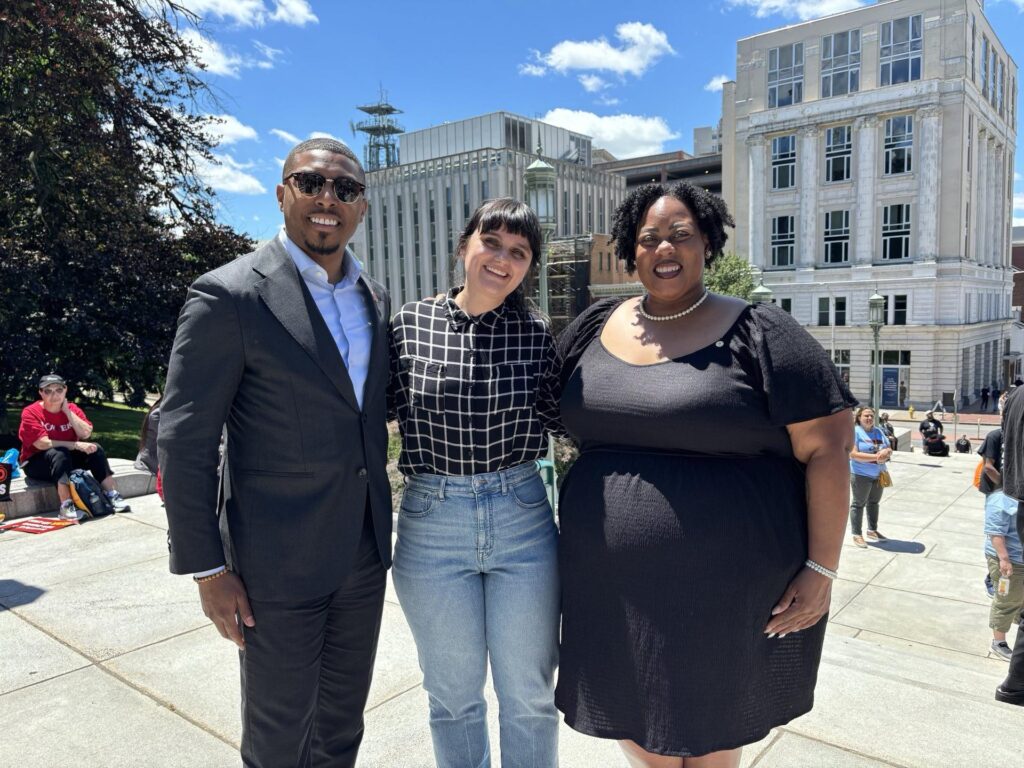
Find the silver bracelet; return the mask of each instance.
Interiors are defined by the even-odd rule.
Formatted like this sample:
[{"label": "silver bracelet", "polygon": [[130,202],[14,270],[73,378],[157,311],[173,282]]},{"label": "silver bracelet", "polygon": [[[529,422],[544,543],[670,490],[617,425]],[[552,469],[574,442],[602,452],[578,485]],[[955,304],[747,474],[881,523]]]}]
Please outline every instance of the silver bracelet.
[{"label": "silver bracelet", "polygon": [[831,580],[835,580],[838,576],[837,571],[828,568],[811,559],[807,559],[805,562],[805,566],[818,573],[825,576]]}]

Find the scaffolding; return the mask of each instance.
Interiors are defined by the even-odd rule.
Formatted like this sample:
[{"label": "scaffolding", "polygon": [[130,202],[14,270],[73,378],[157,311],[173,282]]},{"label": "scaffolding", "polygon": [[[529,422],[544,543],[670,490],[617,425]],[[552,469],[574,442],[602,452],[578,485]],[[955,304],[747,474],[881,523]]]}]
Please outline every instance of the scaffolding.
[{"label": "scaffolding", "polygon": [[387,93],[381,88],[378,103],[356,107],[371,118],[349,124],[354,134],[361,133],[368,135],[364,149],[364,170],[371,171],[391,167],[399,164],[399,151],[396,136],[404,132],[404,128],[392,116],[403,112],[387,102]]}]

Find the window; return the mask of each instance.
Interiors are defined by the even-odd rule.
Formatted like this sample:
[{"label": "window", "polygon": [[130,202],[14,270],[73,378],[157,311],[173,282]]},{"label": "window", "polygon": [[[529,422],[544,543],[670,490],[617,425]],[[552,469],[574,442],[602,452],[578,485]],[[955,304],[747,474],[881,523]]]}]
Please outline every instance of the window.
[{"label": "window", "polygon": [[850,232],[849,219],[849,210],[837,210],[825,212],[824,241],[824,256],[823,260],[825,264],[843,264],[848,262]]},{"label": "window", "polygon": [[599,232],[603,233],[606,232],[605,225],[605,202],[603,194],[599,199],[598,211],[599,221]]},{"label": "window", "polygon": [[463,183],[463,213],[464,215],[463,224],[468,223],[470,216],[469,183]]},{"label": "window", "polygon": [[834,302],[834,325],[839,326],[846,326],[846,306],[847,302],[846,297],[835,297]]},{"label": "window", "polygon": [[971,18],[970,36],[971,34],[971,76],[972,82],[976,82],[976,20],[974,15],[972,13]]},{"label": "window", "polygon": [[974,140],[973,114],[969,114],[967,137],[967,148],[966,169],[969,174],[972,169],[972,152]]},{"label": "window", "polygon": [[907,325],[907,295],[894,295],[893,306],[892,325]]},{"label": "window", "polygon": [[827,297],[820,297],[818,300],[818,315],[817,326],[826,326],[830,325],[830,299]]},{"label": "window", "polygon": [[418,197],[414,192],[413,197],[413,230],[414,252],[414,284],[417,298],[425,295],[422,275],[422,271],[420,255],[421,235]]},{"label": "window", "polygon": [[487,178],[481,180],[481,202],[487,201],[489,198],[489,183]]},{"label": "window", "polygon": [[884,175],[890,175],[912,172],[913,120],[911,114],[887,119],[885,123],[884,166]]},{"label": "window", "polygon": [[776,137],[772,139],[772,190],[778,190],[793,188],[796,183],[796,135],[791,135]]},{"label": "window", "polygon": [[821,49],[821,97],[825,98],[853,93],[859,91],[860,49],[860,35],[858,29],[822,37]]},{"label": "window", "polygon": [[445,191],[446,215],[445,225],[447,234],[447,251],[449,255],[454,255],[453,240],[454,231],[452,217],[452,196],[450,186],[446,186]]},{"label": "window", "polygon": [[568,235],[569,217],[569,198],[568,191],[563,191],[563,199],[562,232],[563,236]]},{"label": "window", "polygon": [[575,208],[575,234],[581,234],[583,230],[582,223],[582,209],[581,196],[580,192],[576,192],[574,196]]},{"label": "window", "polygon": [[802,102],[803,74],[803,46],[801,42],[769,50],[768,87],[768,108],[781,107]]},{"label": "window", "polygon": [[990,52],[989,73],[989,89],[988,98],[991,104],[995,104],[996,89],[997,69],[998,55],[994,45],[989,45]]},{"label": "window", "polygon": [[440,264],[438,259],[436,209],[435,205],[434,190],[429,190],[429,206],[428,210],[429,220],[430,255],[431,255],[431,274],[428,278],[428,284],[427,289],[429,293],[435,292],[440,279]]},{"label": "window", "polygon": [[785,267],[792,266],[794,262],[795,236],[794,216],[781,216],[772,218],[771,250],[773,267]]},{"label": "window", "polygon": [[909,251],[911,224],[909,204],[886,205],[883,209],[882,239],[883,251],[882,256],[883,260],[897,260],[909,257]]},{"label": "window", "polygon": [[792,315],[792,298],[783,298],[779,300],[779,304],[782,310]]},{"label": "window", "polygon": [[885,86],[919,80],[921,76],[922,36],[922,15],[914,15],[883,23],[881,29],[880,60],[880,85]]},{"label": "window", "polygon": [[1001,117],[1004,115],[1005,73],[1005,66],[1003,60],[1000,59],[998,63],[998,73],[995,79],[995,106]]},{"label": "window", "polygon": [[826,129],[825,168],[825,179],[826,183],[848,181],[851,177],[852,139],[851,125],[830,128]]},{"label": "window", "polygon": [[373,209],[369,209],[367,216],[367,220],[366,231],[368,243],[368,260],[371,273],[375,278],[379,278],[379,272],[375,272],[373,268],[376,264],[376,257],[374,241],[374,224]]},{"label": "window", "polygon": [[849,385],[850,369],[850,350],[832,350],[832,359],[844,383]]}]

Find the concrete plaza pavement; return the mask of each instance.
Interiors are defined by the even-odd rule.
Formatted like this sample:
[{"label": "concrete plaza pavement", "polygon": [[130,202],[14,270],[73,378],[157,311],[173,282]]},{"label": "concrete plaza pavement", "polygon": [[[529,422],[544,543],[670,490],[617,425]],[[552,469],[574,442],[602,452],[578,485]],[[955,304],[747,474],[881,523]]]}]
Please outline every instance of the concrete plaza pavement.
[{"label": "concrete plaza pavement", "polygon": [[[167,572],[165,515],[156,496],[132,499],[133,512],[42,535],[0,533],[0,707],[4,722],[0,740],[0,765],[20,768],[219,767],[238,765],[239,716],[237,656],[231,644],[219,638],[200,612],[196,590],[189,580]],[[976,456],[953,456],[944,460],[900,452],[891,465],[895,486],[885,492],[879,526],[893,541],[866,550],[844,547],[813,711],[744,749],[744,767],[866,768],[870,766],[992,766],[1020,764],[1024,738],[1024,709],[994,702],[993,692],[1008,666],[990,655],[982,528],[983,498],[971,485]],[[413,642],[393,591],[389,589],[360,765],[364,768],[419,768],[433,765],[423,690]],[[562,726],[560,752],[562,768],[600,768],[626,765],[614,744],[582,736]],[[496,703],[489,689],[492,742],[497,753]]]}]

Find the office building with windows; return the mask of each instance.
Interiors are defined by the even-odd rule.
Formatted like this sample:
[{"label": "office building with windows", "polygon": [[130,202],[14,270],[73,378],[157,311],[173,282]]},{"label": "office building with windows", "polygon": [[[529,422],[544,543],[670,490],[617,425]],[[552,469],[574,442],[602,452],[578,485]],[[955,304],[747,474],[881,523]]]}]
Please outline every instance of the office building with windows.
[{"label": "office building with windows", "polygon": [[354,247],[372,276],[387,286],[395,309],[407,302],[448,290],[454,278],[459,235],[475,209],[486,199],[507,196],[525,200],[524,171],[535,160],[538,143],[544,157],[556,170],[556,237],[608,232],[611,214],[625,196],[625,181],[621,176],[595,168],[592,163],[592,140],[588,136],[505,112],[498,112],[399,135],[400,164],[367,173],[368,211]]},{"label": "office building with windows", "polygon": [[868,297],[877,291],[886,298],[886,324],[880,331],[882,404],[890,407],[911,404],[921,407],[954,392],[972,401],[983,386],[1004,386],[1016,366],[1011,348],[1011,208],[1014,148],[1016,142],[1018,69],[990,25],[980,0],[889,0],[738,40],[737,79],[723,88],[723,193],[736,217],[736,251],[747,256],[778,303],[803,323],[832,354],[860,400],[870,397],[874,344],[868,321]]}]

